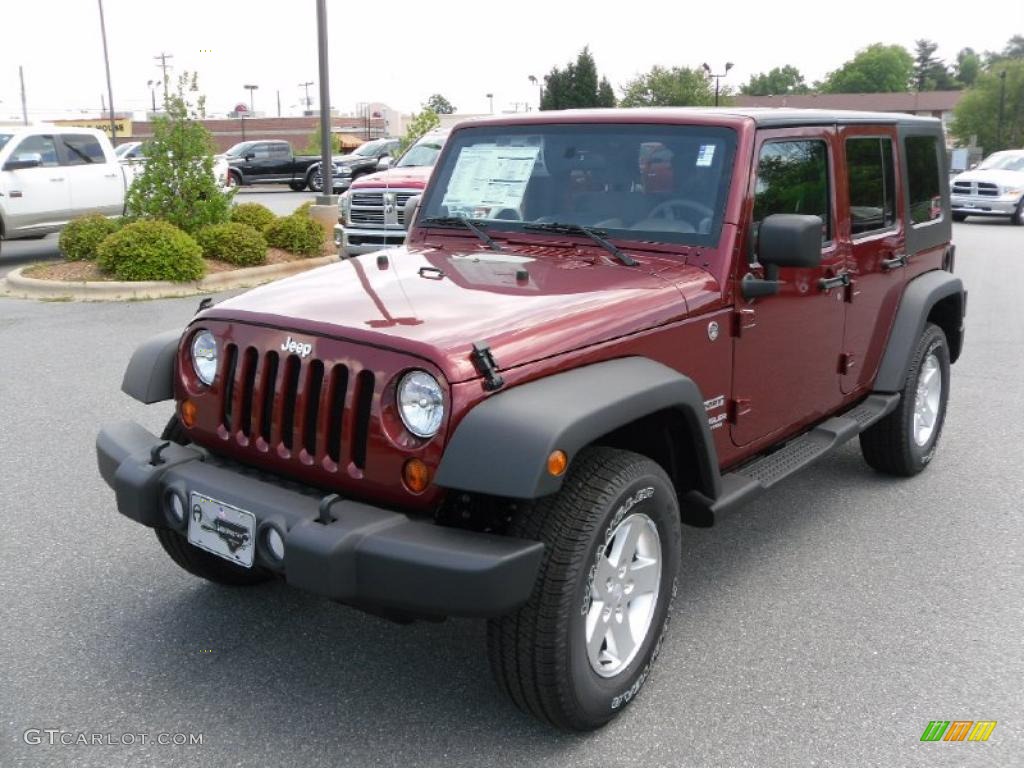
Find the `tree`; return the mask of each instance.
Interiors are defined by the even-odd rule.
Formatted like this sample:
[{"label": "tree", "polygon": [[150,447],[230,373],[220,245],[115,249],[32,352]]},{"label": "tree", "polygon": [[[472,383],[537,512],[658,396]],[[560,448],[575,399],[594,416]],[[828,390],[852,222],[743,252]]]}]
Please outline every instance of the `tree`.
[{"label": "tree", "polygon": [[127,195],[126,210],[129,217],[160,219],[167,221],[192,234],[208,224],[222,223],[228,220],[233,192],[225,193],[220,190],[213,174],[214,145],[210,133],[198,120],[205,112],[205,97],[199,94],[196,75],[185,72],[179,78],[175,92],[170,93],[165,101],[165,113],[154,120],[153,137],[146,144],[146,162],[132,183]]},{"label": "tree", "polygon": [[802,73],[795,67],[786,64],[786,66],[773,68],[769,72],[752,75],[747,84],[741,86],[740,93],[752,96],[765,96],[789,94],[805,94],[811,91],[806,84]]},{"label": "tree", "polygon": [[982,65],[982,59],[971,47],[965,47],[958,52],[957,57],[957,62],[955,68],[955,76],[957,81],[966,87],[972,86],[976,80]]},{"label": "tree", "polygon": [[440,126],[440,119],[435,111],[428,106],[424,107],[420,112],[414,115],[406,128],[406,132],[401,140],[400,146],[395,155],[397,157],[424,135]]},{"label": "tree", "polygon": [[563,69],[554,68],[545,78],[545,86],[540,105],[542,110],[597,107],[615,107],[614,92],[606,77],[599,79],[595,60],[586,46],[579,54],[575,62],[571,62]]},{"label": "tree", "polygon": [[[296,152],[296,154],[303,155],[313,155],[320,156],[322,150],[321,143],[321,131],[319,125],[307,138],[305,146]],[[342,145],[340,135],[332,133],[331,137],[332,153],[344,154],[345,150]]]},{"label": "tree", "polygon": [[1024,59],[1024,35],[1016,34],[1010,38],[1007,44],[1002,51],[998,53],[992,52],[985,52],[985,64],[990,67],[998,63],[1008,60]]},{"label": "tree", "polygon": [[914,80],[917,91],[946,90],[953,88],[955,84],[944,62],[933,55],[939,46],[931,40],[921,39],[915,42],[916,48],[914,70]]},{"label": "tree", "polygon": [[822,91],[829,93],[859,93],[902,92],[908,90],[914,73],[914,59],[906,49],[898,45],[887,45],[875,43],[857,52],[853,59],[844,63],[839,69],[828,73],[822,85]]},{"label": "tree", "polygon": [[[950,126],[950,132],[966,145],[974,135],[986,154],[1002,149],[1024,145],[1024,58],[1016,60],[1007,59],[980,73],[973,87],[966,92],[954,110],[954,118]],[[1003,108],[1003,121],[1001,138],[999,132],[999,108],[1001,93],[1005,93]],[[1000,75],[1006,72],[1004,92]]]},{"label": "tree", "polygon": [[422,107],[432,110],[437,114],[452,114],[456,112],[456,107],[451,104],[443,95],[437,93],[430,96]]},{"label": "tree", "polygon": [[[667,68],[656,65],[649,71],[636,77],[624,86],[622,99],[620,103],[622,107],[660,106],[708,106],[714,104],[714,86],[703,70],[684,67]],[[720,91],[720,101],[727,103],[731,92],[727,86]]]}]

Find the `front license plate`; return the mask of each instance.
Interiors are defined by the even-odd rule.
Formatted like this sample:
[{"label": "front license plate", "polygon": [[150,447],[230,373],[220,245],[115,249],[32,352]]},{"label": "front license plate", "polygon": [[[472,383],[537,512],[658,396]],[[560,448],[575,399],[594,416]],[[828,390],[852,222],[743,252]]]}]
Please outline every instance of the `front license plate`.
[{"label": "front license plate", "polygon": [[191,493],[188,541],[198,547],[246,568],[252,567],[254,558],[256,518],[253,514],[195,492]]}]

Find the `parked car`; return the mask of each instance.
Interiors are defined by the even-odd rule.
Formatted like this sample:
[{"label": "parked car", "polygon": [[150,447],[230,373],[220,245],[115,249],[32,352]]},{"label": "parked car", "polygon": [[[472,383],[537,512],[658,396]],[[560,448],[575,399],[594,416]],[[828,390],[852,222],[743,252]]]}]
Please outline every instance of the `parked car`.
[{"label": "parked car", "polygon": [[[397,139],[382,138],[366,142],[351,153],[332,158],[334,168],[332,182],[333,190],[340,191],[348,189],[356,179],[364,175],[376,172],[380,163],[389,160],[399,147],[401,142]],[[319,159],[309,169],[308,185],[312,191],[321,192],[323,183]]]},{"label": "parked car", "polygon": [[[97,437],[99,468],[122,514],[149,527],[174,563],[202,579],[238,587],[272,579],[399,620],[464,616],[488,618],[487,644],[497,684],[522,709],[562,729],[600,728],[636,700],[651,675],[680,582],[683,526],[705,526],[857,437],[867,465],[890,476],[915,476],[932,464],[944,425],[951,368],[963,349],[966,292],[954,268],[945,144],[939,119],[827,110],[664,109],[548,112],[460,123],[451,133],[423,194],[406,202],[410,232],[404,247],[344,260],[224,300],[136,350],[121,388],[142,403],[175,400],[175,414],[160,437],[131,421],[107,426]],[[640,175],[643,145],[656,143],[670,172]]]},{"label": "parked car", "polygon": [[[129,181],[129,185],[144,165],[146,158],[145,149],[146,143],[141,141],[120,143],[115,148],[115,153],[124,166]],[[222,189],[226,189],[230,186],[228,182],[228,173],[229,167],[225,154],[215,154],[213,158],[213,175],[217,183]]]},{"label": "parked car", "polygon": [[93,213],[114,217],[122,215],[124,211],[126,184],[125,174],[106,135],[99,130],[66,126],[36,125],[32,126],[0,126],[0,240],[41,236],[59,230],[72,218]]},{"label": "parked car", "polygon": [[974,169],[955,176],[952,181],[952,216],[954,221],[962,222],[969,216],[990,216],[1007,217],[1014,225],[1024,225],[1024,149],[997,152],[987,157]]},{"label": "parked car", "polygon": [[334,227],[334,238],[341,257],[348,257],[402,244],[405,239],[406,223],[404,217],[406,203],[412,196],[422,193],[448,134],[448,130],[437,130],[424,135],[405,152],[394,165],[385,170],[363,176],[355,180],[339,200],[339,224]]},{"label": "parked car", "polygon": [[274,141],[259,140],[241,142],[232,146],[225,154],[228,164],[228,186],[237,186],[259,184],[287,184],[293,191],[301,191],[310,185],[310,177],[313,166],[319,167],[320,157],[311,155],[294,155],[291,145],[286,141]]}]

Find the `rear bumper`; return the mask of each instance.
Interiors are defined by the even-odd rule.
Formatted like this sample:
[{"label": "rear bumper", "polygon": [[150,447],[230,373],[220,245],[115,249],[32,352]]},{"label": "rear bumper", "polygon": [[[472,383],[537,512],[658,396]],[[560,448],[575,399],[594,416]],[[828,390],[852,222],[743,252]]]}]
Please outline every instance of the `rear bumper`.
[{"label": "rear bumper", "polygon": [[[170,444],[161,454],[161,465],[151,464],[151,451],[163,442],[132,421],[106,426],[96,438],[100,473],[115,492],[119,512],[145,526],[176,529],[184,537],[184,526],[176,527],[165,512],[165,498],[173,491],[188,499],[194,491],[247,511],[256,516],[255,563],[281,574],[290,585],[346,603],[431,616],[498,616],[525,604],[532,590],[543,551],[542,543],[444,527],[358,502],[340,499],[330,507],[331,523],[322,525],[318,520],[319,498],[221,464],[197,447]],[[284,561],[275,562],[261,543],[268,527],[276,527],[286,540]]]}]

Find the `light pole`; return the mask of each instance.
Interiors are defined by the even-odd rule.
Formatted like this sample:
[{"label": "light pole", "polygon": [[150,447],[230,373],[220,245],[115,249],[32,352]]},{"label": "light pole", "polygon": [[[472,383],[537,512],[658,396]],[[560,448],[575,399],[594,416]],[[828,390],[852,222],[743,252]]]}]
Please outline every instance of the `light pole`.
[{"label": "light pole", "polygon": [[146,82],[151,92],[151,97],[152,111],[155,115],[156,112],[155,91],[156,84],[158,85],[157,81],[151,80]]},{"label": "light pole", "polygon": [[494,94],[492,93],[487,93],[486,96],[489,100],[489,108],[490,114],[493,114],[493,98]]},{"label": "light pole", "polygon": [[298,83],[299,87],[303,87],[305,91],[305,111],[311,111],[311,101],[309,95],[309,86],[314,85],[313,81],[306,81],[308,82]]},{"label": "light pole", "polygon": [[253,97],[254,91],[260,86],[253,84],[247,84],[242,86],[249,91],[250,95],[250,115],[254,115],[254,101]]},{"label": "light pole", "polygon": [[715,80],[715,106],[719,107],[719,102],[720,80],[725,77],[729,71],[734,65],[732,62],[727,62],[725,66],[725,72],[718,74],[712,73],[710,66],[706,63],[702,64],[703,69],[706,71],[707,75]]},{"label": "light pole", "polygon": [[1003,149],[1002,136],[1003,130],[1005,99],[1005,88],[1007,72],[1005,68],[999,75],[1000,83],[1000,93],[997,128],[997,144],[995,149],[999,150]]},{"label": "light pole", "polygon": [[116,134],[116,127],[114,113],[114,104],[112,94],[112,88],[110,74],[109,60],[102,0],[98,0],[101,29],[107,85],[109,106],[110,134],[111,142],[115,144]]},{"label": "light pole", "polygon": [[331,136],[328,60],[327,10],[325,0],[317,0],[316,6],[317,16],[318,50],[320,100],[321,168],[322,187],[320,195],[317,199],[317,205],[336,205],[336,199],[333,195],[333,174]]},{"label": "light pole", "polygon": [[543,90],[543,85],[536,76],[530,75],[529,74],[528,79],[531,84],[537,86],[538,90],[538,111],[542,110]]}]

